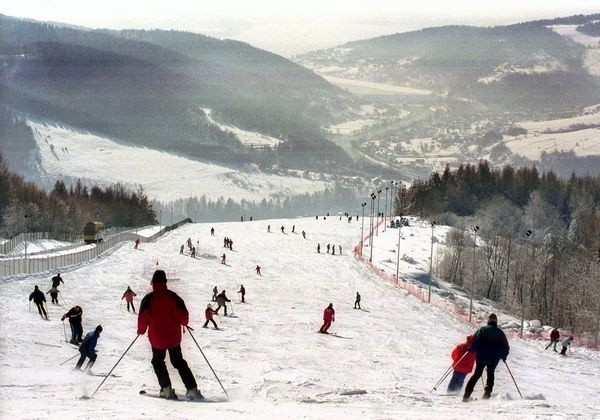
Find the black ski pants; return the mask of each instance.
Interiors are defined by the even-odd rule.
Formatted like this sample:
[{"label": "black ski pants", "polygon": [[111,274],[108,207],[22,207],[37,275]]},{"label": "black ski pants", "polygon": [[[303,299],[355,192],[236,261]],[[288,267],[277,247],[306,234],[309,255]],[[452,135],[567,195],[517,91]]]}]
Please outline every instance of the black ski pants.
[{"label": "black ski pants", "polygon": [[497,362],[493,363],[482,361],[477,361],[475,370],[473,374],[467,383],[465,389],[464,398],[469,399],[477,382],[481,377],[483,373],[484,369],[486,369],[487,373],[486,381],[484,389],[484,395],[490,396],[494,385],[495,375],[495,369],[497,365]]},{"label": "black ski pants", "polygon": [[153,357],[152,358],[152,364],[160,386],[162,388],[172,385],[165,362],[167,352],[168,350],[171,363],[178,371],[183,383],[187,390],[198,387],[196,381],[187,363],[183,358],[180,345],[167,350],[154,348],[152,348]]},{"label": "black ski pants", "polygon": [[[85,353],[81,353],[81,355],[76,365],[76,369],[81,369],[82,366],[85,360],[88,355]],[[87,365],[86,364],[86,369],[90,369],[93,365],[94,364],[97,357],[98,356],[94,353],[93,355],[89,356],[89,361]]]},{"label": "black ski pants", "polygon": [[203,326],[204,327],[206,328],[207,327],[209,322],[213,322],[211,323],[213,324],[215,329],[218,329],[218,327],[215,321],[213,320],[215,319],[207,319]]},{"label": "black ski pants", "polygon": [[35,302],[36,305],[39,313],[43,318],[48,319],[48,317],[46,311],[44,307],[44,302]]},{"label": "black ski pants", "polygon": [[132,302],[127,301],[127,310],[129,313],[130,309],[130,305],[131,307],[131,308],[134,314],[136,313],[134,303]]}]

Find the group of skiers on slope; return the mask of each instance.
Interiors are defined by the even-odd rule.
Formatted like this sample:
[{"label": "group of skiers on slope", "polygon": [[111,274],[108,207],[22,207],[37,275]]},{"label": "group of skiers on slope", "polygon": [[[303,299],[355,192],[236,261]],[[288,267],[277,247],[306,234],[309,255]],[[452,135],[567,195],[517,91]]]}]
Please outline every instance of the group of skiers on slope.
[{"label": "group of skiers on slope", "polygon": [[[493,390],[495,379],[495,370],[500,360],[506,362],[510,349],[506,336],[497,324],[498,320],[496,315],[492,313],[488,316],[487,325],[483,326],[476,330],[474,334],[467,337],[465,342],[458,344],[451,353],[453,373],[447,388],[447,393],[460,393],[466,376],[471,373],[475,364],[475,369],[464,390],[463,401],[466,402],[470,400],[474,387],[486,369],[486,381],[484,387],[483,399],[489,399]],[[558,331],[554,329],[551,334],[551,340],[546,349],[552,345],[556,346],[559,339]],[[563,344],[562,354],[564,355],[574,337],[570,336]]]},{"label": "group of skiers on slope", "polygon": [[[560,340],[560,334],[558,329],[554,328],[551,332],[550,336],[550,340],[549,344],[545,347],[545,351],[552,346],[554,351],[558,353],[556,347]],[[566,355],[567,350],[571,344],[574,338],[573,336],[569,336],[568,338],[562,341],[561,346],[561,350],[560,355]]]},{"label": "group of skiers on slope", "polygon": [[[46,299],[45,294],[41,291],[37,285],[35,285],[34,290],[29,296],[29,302],[33,301],[36,305],[39,315],[44,319],[48,320],[48,313],[45,307]],[[46,294],[50,294],[53,304],[59,304],[58,295],[60,292],[58,289],[60,283],[64,284],[63,280],[59,273],[51,279],[52,282],[51,287]]]},{"label": "group of skiers on slope", "polygon": [[[334,244],[329,244],[329,242],[326,246],[326,252],[329,254],[331,250],[331,255],[336,255],[336,245]],[[321,253],[321,246],[319,242],[317,245],[317,253]],[[338,254],[341,255],[342,253],[342,247],[341,245],[337,245],[339,251]]]}]

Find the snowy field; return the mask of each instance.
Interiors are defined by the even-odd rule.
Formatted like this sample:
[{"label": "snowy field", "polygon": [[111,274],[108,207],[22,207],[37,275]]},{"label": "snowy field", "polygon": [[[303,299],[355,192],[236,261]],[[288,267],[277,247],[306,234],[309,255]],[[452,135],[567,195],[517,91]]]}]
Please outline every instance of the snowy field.
[{"label": "snowy field", "polygon": [[[28,309],[27,297],[36,284],[46,291],[53,273],[0,280],[0,417],[15,419],[50,418],[115,418],[316,419],[336,417],[341,419],[466,418],[600,418],[600,361],[597,352],[575,347],[567,358],[543,349],[545,342],[510,338],[511,352],[507,361],[525,399],[520,398],[504,364],[498,366],[492,399],[461,403],[460,397],[444,395],[447,381],[434,393],[431,389],[451,363],[448,353],[473,330],[446,311],[424,303],[382,279],[353,257],[351,250],[361,236],[361,222],[329,217],[212,224],[190,224],[169,233],[156,242],[142,244],[142,250],[133,250],[133,243],[125,244],[109,255],[77,268],[60,270],[65,283],[61,288],[61,305],[49,305],[50,321],[41,320],[34,308]],[[61,316],[74,304],[82,305],[85,332],[102,323],[104,330],[99,340],[95,374],[107,373],[136,337],[136,315],[127,312],[120,298],[128,285],[137,293],[136,306],[151,287],[146,273],[158,264],[168,272],[177,272],[168,285],[187,302],[194,335],[231,397],[228,402],[189,334],[183,336],[182,348],[205,396],[215,403],[175,402],[138,396],[139,389],[159,390],[150,362],[151,352],[146,336],[140,336],[92,400],[80,398],[91,395],[104,378],[72,372],[75,360],[59,365],[78,351],[65,342]],[[402,228],[400,278],[427,279],[431,230],[426,222],[411,221],[411,226]],[[373,248],[373,262],[387,273],[395,271],[398,229],[379,229]],[[233,315],[215,320],[223,330],[200,329],[213,285],[228,292]],[[331,329],[338,337],[317,334],[323,310],[332,301],[337,318]],[[189,238],[199,245],[198,258],[178,254],[179,247]],[[434,264],[443,245],[445,228],[435,230]],[[227,265],[219,263],[225,235],[233,240],[233,251],[226,251]],[[342,245],[342,255],[325,254],[326,243]],[[175,391],[183,393],[181,380],[168,363]],[[356,291],[361,293],[364,310],[352,309]],[[239,303],[240,283],[245,285],[247,304]],[[500,324],[513,323],[510,317],[499,312]],[[473,396],[480,399],[482,388],[478,383]],[[262,277],[254,273],[256,264],[262,266]],[[490,310],[477,304],[478,315]],[[212,225],[216,231],[213,237],[208,233]],[[317,242],[321,244],[321,255],[316,252]]]},{"label": "snowy field", "polygon": [[196,161],[168,153],[146,148],[121,145],[111,140],[85,132],[78,132],[69,128],[29,121],[38,147],[41,160],[41,166],[50,180],[61,179],[66,176],[103,185],[109,185],[120,182],[134,189],[141,185],[151,199],[166,201],[204,195],[215,202],[221,195],[226,198],[234,197],[238,200],[260,201],[266,199],[314,192],[324,190],[328,184],[301,178],[265,174],[255,167],[250,167],[245,170]]},{"label": "snowy field", "polygon": [[365,81],[344,78],[329,76],[322,74],[320,74],[324,79],[333,84],[354,94],[389,95],[399,95],[422,96],[431,95],[432,91],[410,87],[393,85],[389,84]]},{"label": "snowy field", "polygon": [[590,36],[577,31],[577,25],[554,25],[549,27],[560,35],[568,38],[577,43],[586,47],[586,51],[584,55],[584,66],[589,72],[591,74],[595,76],[600,76],[600,40],[596,37]]}]

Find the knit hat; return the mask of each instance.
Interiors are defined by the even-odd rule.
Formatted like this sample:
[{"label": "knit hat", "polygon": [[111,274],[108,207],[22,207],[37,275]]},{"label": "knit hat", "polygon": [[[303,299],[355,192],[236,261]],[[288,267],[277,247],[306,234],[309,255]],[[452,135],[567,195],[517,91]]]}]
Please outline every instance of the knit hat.
[{"label": "knit hat", "polygon": [[153,275],[151,283],[167,283],[167,279],[166,274],[163,270],[156,270]]},{"label": "knit hat", "polygon": [[95,329],[95,331],[99,333],[103,331],[103,329],[101,325],[98,325]]},{"label": "knit hat", "polygon": [[497,318],[496,314],[492,313],[488,316],[488,321],[490,321],[497,322]]}]

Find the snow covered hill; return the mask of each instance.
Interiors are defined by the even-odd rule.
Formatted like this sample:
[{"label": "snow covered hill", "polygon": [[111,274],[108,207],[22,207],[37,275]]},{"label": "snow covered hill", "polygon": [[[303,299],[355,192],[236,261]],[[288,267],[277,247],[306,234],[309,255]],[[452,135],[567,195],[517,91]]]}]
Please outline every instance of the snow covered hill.
[{"label": "snow covered hill", "polygon": [[[37,283],[44,292],[50,288],[50,274],[0,280],[0,418],[140,418],[295,419],[299,418],[388,419],[417,418],[537,418],[560,417],[600,418],[600,360],[596,352],[575,347],[567,358],[543,349],[545,342],[512,339],[508,363],[523,394],[521,400],[504,364],[498,366],[492,400],[462,403],[459,397],[445,395],[446,381],[435,393],[429,391],[450,365],[449,351],[473,330],[450,313],[424,303],[382,279],[353,257],[351,250],[359,241],[362,223],[337,217],[296,219],[212,224],[190,224],[171,232],[154,243],[143,244],[140,252],[127,243],[107,256],[79,267],[62,271],[61,305],[49,305],[50,321],[41,320],[35,309],[28,310],[27,297]],[[136,315],[127,312],[120,298],[128,285],[137,293],[136,307],[150,288],[148,275],[157,264],[175,277],[168,285],[186,301],[195,337],[230,395],[229,402],[187,332],[181,346],[203,393],[216,403],[198,404],[139,397],[139,389],[159,390],[150,362],[151,352],[146,336],[140,336],[92,400],[80,398],[92,394],[103,378],[72,372],[75,360],[59,365],[78,352],[65,341],[61,316],[75,303],[83,307],[85,332],[102,323],[104,330],[99,340],[95,373],[107,373],[136,337]],[[411,226],[402,229],[400,277],[423,278],[428,271],[429,235],[428,224],[411,221]],[[233,299],[233,316],[216,319],[222,331],[201,328],[205,308],[215,284]],[[373,262],[387,272],[395,271],[394,252],[399,231],[380,228],[373,246]],[[331,302],[336,310],[336,320],[331,329],[338,337],[317,334],[324,308]],[[179,253],[179,247],[189,239],[199,246],[197,259]],[[168,364],[175,391],[182,393],[183,385],[175,370]],[[327,243],[342,246],[342,256],[324,253]],[[357,290],[362,295],[364,311],[352,309]],[[242,283],[245,287],[247,304],[240,303],[236,293]],[[233,239],[233,252],[223,248],[223,237]],[[473,396],[479,398],[483,392],[479,383]],[[220,263],[222,252],[227,254],[227,266]],[[256,265],[262,266],[262,277],[255,274]],[[321,244],[321,255],[316,252],[317,242]],[[210,236],[210,227],[215,227],[215,236]],[[500,325],[508,320],[500,314]],[[443,246],[442,229],[438,246]]]}]

